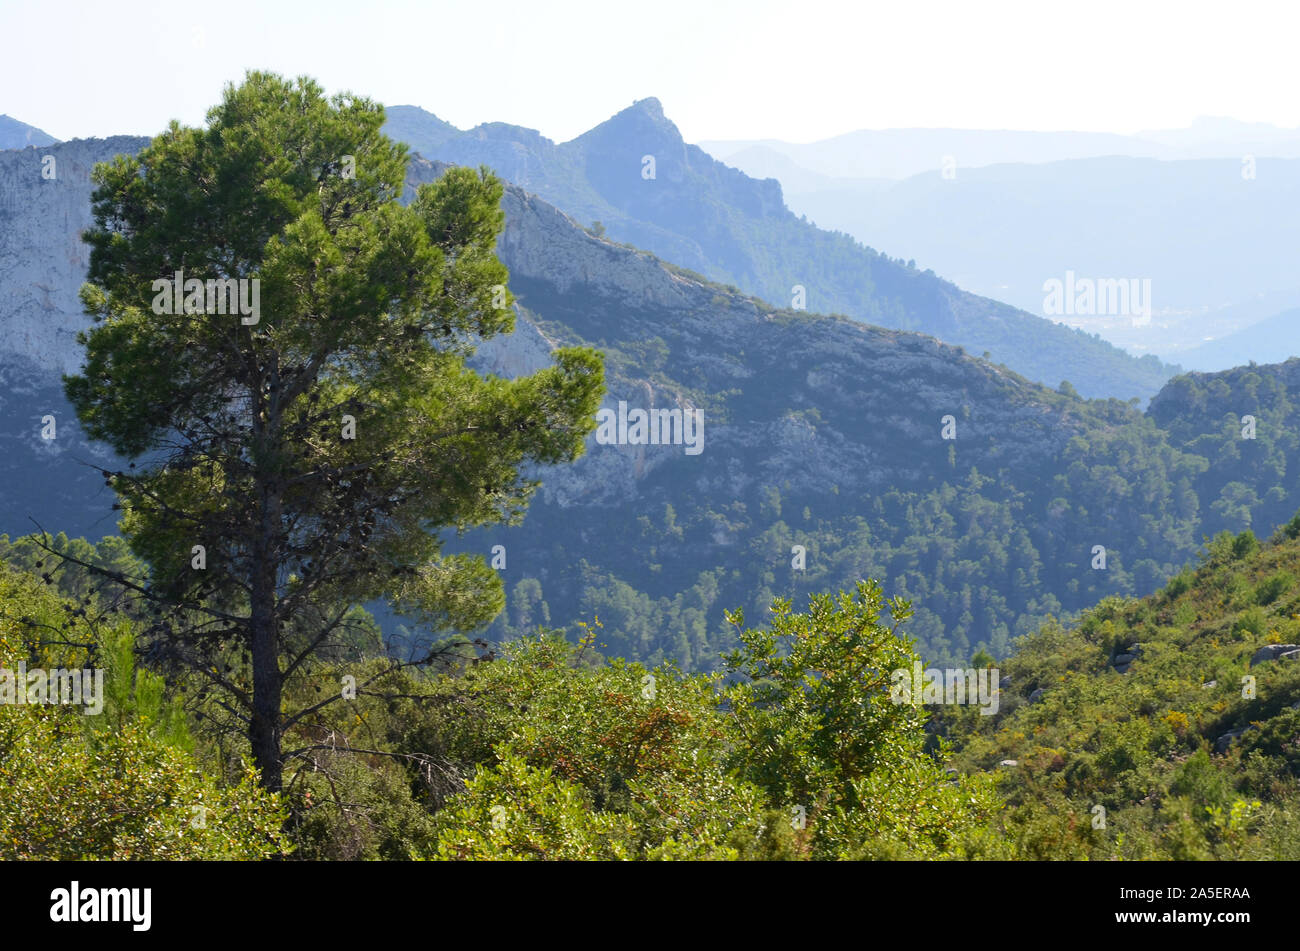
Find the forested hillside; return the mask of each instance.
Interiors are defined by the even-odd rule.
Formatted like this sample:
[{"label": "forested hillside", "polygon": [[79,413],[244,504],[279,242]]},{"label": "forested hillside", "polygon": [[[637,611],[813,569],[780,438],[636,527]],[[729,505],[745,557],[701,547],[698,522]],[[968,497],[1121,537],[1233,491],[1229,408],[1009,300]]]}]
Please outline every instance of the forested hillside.
[{"label": "forested hillside", "polygon": [[[285,704],[312,703],[350,676],[360,686],[348,701],[327,706],[286,730],[285,791],[272,795],[257,786],[237,731],[207,677],[168,668],[166,680],[136,663],[131,647],[148,639],[149,614],[111,607],[120,590],[33,544],[0,542],[0,666],[106,667],[106,716],[85,717],[79,707],[0,704],[0,742],[15,753],[0,760],[0,858],[230,859],[286,855],[302,859],[724,859],[931,858],[998,854],[986,824],[998,807],[991,780],[979,776],[954,782],[925,750],[924,712],[890,701],[885,679],[863,680],[858,664],[906,668],[917,658],[909,641],[889,629],[907,613],[872,584],[775,614],[760,632],[735,616],[740,647],[726,662],[732,681],[603,658],[593,645],[598,630],[577,645],[558,636],[531,637],[486,654],[462,638],[440,644],[429,666],[395,669],[379,650],[376,629],[292,680]],[[59,538],[53,550],[114,571],[132,570],[133,557],[120,542],[94,548]],[[237,651],[223,659],[226,675],[246,687],[250,670]],[[802,689],[812,670],[832,671],[814,695]]]},{"label": "forested hillside", "polygon": [[[1005,658],[981,657],[1002,681],[993,716],[975,706],[892,703],[888,673],[922,661],[907,636],[911,610],[868,582],[841,596],[773,606],[760,627],[735,614],[736,648],[713,677],[601,657],[601,628],[587,628],[577,645],[550,632],[485,652],[460,638],[439,645],[433,666],[386,674],[376,630],[296,684],[288,701],[318,696],[345,676],[384,676],[383,684],[289,732],[304,750],[290,760],[287,795],[270,798],[253,785],[216,699],[198,677],[158,676],[137,666],[129,648],[149,618],[110,607],[118,592],[29,542],[0,543],[0,662],[106,666],[108,718],[85,718],[76,708],[0,705],[0,734],[25,752],[0,764],[0,781],[12,788],[57,788],[60,795],[6,796],[0,811],[5,857],[227,858],[287,854],[302,858],[753,858],[1300,859],[1295,778],[1300,769],[1300,519],[1298,515],[1265,544],[1249,532],[1215,537],[1199,561],[1147,599],[1106,598],[1068,628],[1052,621],[1018,640]],[[115,570],[130,570],[134,558],[120,541],[93,547],[59,538],[55,550]],[[135,765],[129,784],[114,767],[125,759]],[[233,654],[230,675],[247,676]]]},{"label": "forested hillside", "polygon": [[996,662],[1009,682],[995,717],[968,708],[943,707],[939,729],[961,748],[956,760],[963,770],[999,773],[1008,808],[998,824],[1027,857],[1062,859],[1300,859],[1300,801],[1295,786],[1300,764],[1300,524],[1299,515],[1263,545],[1249,531],[1216,536],[1197,563],[1172,578],[1160,592],[1142,599],[1106,598],[1073,626],[1050,624],[1016,644],[1014,653]]},{"label": "forested hillside", "polygon": [[[755,611],[774,595],[797,597],[871,577],[918,602],[915,632],[936,659],[966,659],[982,645],[997,652],[1047,617],[1080,610],[1108,593],[1149,593],[1191,558],[1205,535],[1224,527],[1242,528],[1246,511],[1267,531],[1290,513],[1243,499],[1228,482],[1243,480],[1274,500],[1288,497],[1288,459],[1269,447],[1288,445],[1283,368],[1240,371],[1237,392],[1203,375],[1195,385],[1214,388],[1200,402],[1180,400],[1181,377],[1146,415],[1119,401],[1084,401],[1069,387],[1049,391],[1001,368],[913,336],[805,313],[782,311],[581,232],[533,199],[510,190],[503,251],[522,310],[517,336],[533,325],[536,339],[593,346],[605,356],[610,392],[605,405],[696,406],[705,410],[707,441],[699,457],[669,447],[596,446],[571,469],[543,476],[546,487],[521,528],[475,536],[472,551],[505,544],[508,609],[492,628],[494,636],[519,636],[536,624],[603,619],[610,648],[621,655],[709,669],[729,642],[722,607],[740,603]],[[1219,441],[1212,448],[1196,429],[1211,412]],[[1243,434],[1241,416],[1256,415],[1256,429]],[[954,417],[953,439],[943,439],[946,415]]]},{"label": "forested hillside", "polygon": [[1193,484],[1202,504],[1207,535],[1223,530],[1238,532],[1250,528],[1266,533],[1291,516],[1300,486],[1300,358],[1292,358],[1281,364],[1244,366],[1216,373],[1193,373],[1174,378],[1151,403],[1148,415],[1168,435],[1172,443],[1207,460],[1208,465]]}]

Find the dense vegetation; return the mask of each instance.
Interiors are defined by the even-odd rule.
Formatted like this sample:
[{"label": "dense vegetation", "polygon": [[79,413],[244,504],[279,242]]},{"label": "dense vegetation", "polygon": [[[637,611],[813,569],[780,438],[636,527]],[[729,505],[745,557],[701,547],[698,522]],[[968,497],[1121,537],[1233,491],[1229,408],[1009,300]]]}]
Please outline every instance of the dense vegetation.
[{"label": "dense vegetation", "polygon": [[[9,790],[58,788],[60,795],[5,795],[0,826],[9,856],[395,858],[932,858],[1129,859],[1299,858],[1300,664],[1281,655],[1300,639],[1300,515],[1262,546],[1250,532],[1218,535],[1198,562],[1147,599],[1106,598],[1071,628],[1052,621],[1017,641],[1007,659],[978,658],[1009,679],[993,716],[974,706],[915,706],[890,702],[888,673],[920,660],[907,637],[911,607],[865,582],[852,594],[813,597],[801,613],[777,601],[762,629],[733,614],[736,648],[710,676],[601,657],[599,627],[587,628],[578,644],[546,629],[487,653],[460,638],[439,645],[439,664],[362,688],[319,723],[291,730],[284,793],[270,798],[253,784],[244,738],[221,728],[213,698],[195,677],[158,678],[131,656],[144,620],[104,607],[113,594],[69,562],[51,574],[47,554],[30,540],[0,543],[0,664],[101,665],[110,670],[105,717],[86,717],[72,708],[0,706],[0,782]],[[300,688],[307,697],[387,668],[377,631],[364,657],[340,663]],[[53,547],[99,564],[121,563],[132,557],[111,539],[96,547],[60,538]],[[67,802],[82,802],[84,821],[66,822]]]},{"label": "dense vegetation", "polygon": [[1208,535],[1224,530],[1236,532],[1251,528],[1266,533],[1287,519],[1294,509],[1294,493],[1300,486],[1300,404],[1295,395],[1300,379],[1300,357],[1281,364],[1262,366],[1253,364],[1213,374],[1192,373],[1174,378],[1150,405],[1149,416],[1168,435],[1171,442],[1206,460],[1206,468],[1192,483],[1201,501]]},{"label": "dense vegetation", "polygon": [[[733,641],[722,611],[737,604],[760,611],[771,599],[846,588],[868,576],[917,604],[914,631],[928,659],[962,663],[981,647],[1004,657],[1012,639],[1036,629],[1048,616],[1072,615],[1108,595],[1144,595],[1156,589],[1220,529],[1269,531],[1288,517],[1299,464],[1289,365],[1177,377],[1144,413],[1119,400],[1082,400],[1067,384],[1052,392],[978,362],[968,375],[955,355],[918,368],[883,356],[899,343],[883,335],[861,342],[862,354],[834,342],[834,319],[775,311],[766,320],[708,337],[703,314],[687,337],[680,319],[652,319],[571,290],[562,298],[537,282],[517,281],[521,297],[553,338],[592,345],[604,354],[611,385],[635,394],[646,385],[704,406],[716,434],[700,458],[671,458],[636,482],[634,495],[616,505],[535,503],[521,528],[474,537],[468,548],[482,552],[502,542],[513,555],[506,572],[508,607],[491,629],[492,637],[516,637],[538,622],[567,625],[600,616],[612,651],[652,663],[668,658],[688,669],[712,669]],[[708,355],[725,351],[722,336],[744,333],[743,373],[724,373]],[[940,439],[938,420],[953,411],[960,433],[951,443]],[[795,545],[806,548],[805,569],[792,566]],[[718,311],[739,309],[737,301],[719,294]],[[1107,550],[1104,569],[1093,558],[1098,544]],[[1244,434],[1241,417],[1256,417],[1255,430]]]},{"label": "dense vegetation", "polygon": [[997,823],[1002,834],[1024,857],[1063,859],[1300,859],[1300,662],[1281,656],[1300,639],[1300,515],[1262,546],[1250,531],[1216,536],[1197,565],[1173,577],[1161,592],[1141,600],[1113,598],[1102,601],[1071,628],[1051,623],[1017,643],[1015,653],[998,665],[1011,680],[997,715],[985,717],[968,708],[945,707],[940,729],[962,748],[955,761],[966,771],[1000,772],[1007,808]]},{"label": "dense vegetation", "polygon": [[[223,725],[219,699],[192,673],[163,679],[132,661],[148,621],[108,606],[115,593],[69,561],[47,571],[50,556],[31,540],[0,541],[0,665],[108,666],[110,699],[102,719],[69,707],[0,705],[0,848],[13,857],[229,858],[287,854],[300,858],[774,858],[932,857],[988,854],[987,822],[998,806],[988,777],[955,780],[926,749],[922,710],[889,700],[888,673],[917,659],[910,642],[895,631],[908,611],[865,582],[851,595],[815,598],[803,614],[779,603],[768,630],[748,629],[739,613],[733,618],[741,647],[725,663],[731,675],[684,675],[671,665],[653,668],[599,656],[596,628],[578,645],[545,630],[486,655],[460,639],[440,645],[438,664],[370,680],[389,666],[378,645],[294,685],[289,705],[352,682],[358,688],[315,722],[289,728],[283,793],[267,794],[254,784],[246,738]],[[132,557],[114,540],[96,547],[59,537],[52,547],[94,564],[121,564]],[[250,666],[232,658],[226,676],[247,683]],[[70,824],[64,814],[70,803],[85,805]]]},{"label": "dense vegetation", "polygon": [[[12,674],[21,662],[29,670],[100,668],[106,671],[102,712],[89,716],[78,706],[0,703],[0,858],[83,859],[255,859],[281,854],[292,845],[281,829],[286,816],[279,798],[262,790],[251,764],[236,754],[233,759],[193,727],[202,722],[187,713],[183,695],[136,659],[138,623],[125,615],[100,613],[89,576],[64,574],[58,584],[43,581],[35,572],[51,578],[39,549],[29,543],[13,548],[0,539],[0,668]],[[130,559],[120,542],[109,540],[96,553],[104,565]],[[85,555],[94,552],[87,544],[60,540],[61,547]],[[34,572],[16,570],[9,562],[31,564]]]}]

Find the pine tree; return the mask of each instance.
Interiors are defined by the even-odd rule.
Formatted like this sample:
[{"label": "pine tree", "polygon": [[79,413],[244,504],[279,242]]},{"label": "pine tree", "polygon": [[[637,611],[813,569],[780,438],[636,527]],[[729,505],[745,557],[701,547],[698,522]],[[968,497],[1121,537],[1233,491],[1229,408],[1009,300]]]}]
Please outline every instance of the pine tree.
[{"label": "pine tree", "polygon": [[104,473],[121,500],[121,530],[151,569],[147,578],[116,579],[153,606],[152,647],[159,655],[199,673],[246,733],[265,787],[281,788],[284,734],[338,695],[292,710],[281,709],[287,685],[325,659],[341,657],[358,622],[355,605],[379,597],[437,630],[463,629],[490,621],[504,604],[500,580],[478,556],[443,556],[437,530],[519,518],[536,483],[520,474],[524,464],[566,462],[580,455],[603,389],[603,369],[590,349],[557,349],[552,366],[515,381],[477,375],[465,365],[476,341],[513,329],[507,272],[493,251],[504,221],[501,183],[486,170],[454,168],[402,206],[407,150],[381,134],[383,107],[354,95],[325,96],[314,81],[251,72],[209,112],[206,129],[172,125],[140,154],[96,167],[90,273],[81,298],[97,325],[83,335],[85,366],[64,385],[88,433],[132,460],[130,470]]}]

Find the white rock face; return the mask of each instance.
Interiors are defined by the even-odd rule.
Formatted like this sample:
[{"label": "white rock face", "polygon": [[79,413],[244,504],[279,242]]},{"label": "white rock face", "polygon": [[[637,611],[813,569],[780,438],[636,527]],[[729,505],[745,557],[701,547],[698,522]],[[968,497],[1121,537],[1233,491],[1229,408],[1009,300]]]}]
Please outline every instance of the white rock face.
[{"label": "white rock face", "polygon": [[[591,235],[553,206],[515,187],[508,188],[502,203],[507,223],[498,245],[498,253],[510,269],[512,280],[531,279],[544,283],[553,294],[591,293],[594,288],[601,299],[609,301],[610,318],[616,308],[654,309],[669,314],[683,313],[696,302],[700,285],[674,277],[653,256],[628,249]],[[682,445],[600,445],[594,433],[588,437],[585,454],[575,464],[548,468],[536,473],[543,482],[541,499],[564,507],[579,504],[622,504],[637,495],[637,484],[663,464],[685,453]],[[476,369],[512,376],[530,373],[551,364],[550,352],[557,346],[534,322],[534,316],[525,307],[518,310],[513,334],[484,343],[473,362]],[[654,386],[651,382],[611,373],[606,378],[607,392],[601,408],[616,411],[621,400],[631,409],[689,409],[679,395]]]},{"label": "white rock face", "polygon": [[599,286],[603,293],[629,307],[684,308],[692,301],[683,282],[668,280],[662,264],[648,253],[638,253],[587,234],[571,219],[549,204],[516,188],[509,188],[503,203],[508,223],[499,243],[499,254],[515,276],[543,279],[563,295],[577,286]]},{"label": "white rock face", "polygon": [[512,333],[496,336],[480,342],[470,362],[478,372],[509,378],[528,375],[552,363],[551,353],[557,346],[532,321],[527,313],[516,307],[515,328]]},{"label": "white rock face", "polygon": [[107,446],[88,443],[63,394],[60,375],[78,370],[82,356],[75,334],[90,324],[77,297],[89,264],[89,248],[79,237],[91,223],[90,174],[95,163],[142,147],[147,139],[120,137],[107,140],[85,140],[0,153],[0,532],[22,534],[42,528],[95,538],[117,531],[112,494],[93,467],[118,465]]},{"label": "white rock face", "polygon": [[75,334],[89,324],[77,296],[89,263],[89,248],[79,237],[91,224],[90,173],[94,165],[122,152],[136,152],[147,139],[121,136],[105,140],[77,140],[47,147],[0,152],[0,353],[22,357],[54,375],[76,371],[82,358]]}]

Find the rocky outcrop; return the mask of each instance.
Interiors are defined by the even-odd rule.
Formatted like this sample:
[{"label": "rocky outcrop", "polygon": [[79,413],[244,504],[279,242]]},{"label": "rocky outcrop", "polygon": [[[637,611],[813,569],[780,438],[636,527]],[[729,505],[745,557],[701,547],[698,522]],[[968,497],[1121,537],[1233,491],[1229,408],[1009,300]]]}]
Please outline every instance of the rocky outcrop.
[{"label": "rocky outcrop", "polygon": [[1142,656],[1143,650],[1141,646],[1136,644],[1128,647],[1116,654],[1113,660],[1113,665],[1116,671],[1121,674],[1126,674],[1134,662]]},{"label": "rocky outcrop", "polygon": [[1300,658],[1300,644],[1272,644],[1261,647],[1255,651],[1250,660],[1250,668],[1258,664],[1279,659],[1295,659]]},{"label": "rocky outcrop", "polygon": [[1219,736],[1216,741],[1214,748],[1215,752],[1219,754],[1226,753],[1233,743],[1240,738],[1246,733],[1251,730],[1258,729],[1253,724],[1242,728],[1229,731]]},{"label": "rocky outcrop", "polygon": [[[684,459],[683,446],[600,446],[593,435],[583,461],[547,475],[546,498],[558,504],[617,504],[630,497],[668,462],[687,467],[697,492],[739,498],[754,484],[796,480],[804,491],[871,493],[893,486],[934,484],[943,476],[939,421],[950,414],[956,422],[959,470],[1040,469],[1080,428],[1021,380],[932,338],[804,312],[779,311],[753,298],[703,282],[639,250],[596,237],[539,197],[511,185],[503,202],[507,224],[498,246],[520,304],[514,333],[484,343],[475,364],[481,370],[512,375],[536,370],[555,346],[591,342],[607,352],[608,407],[690,409],[703,395],[743,389],[748,406],[704,408],[705,453]],[[145,138],[122,138],[66,142],[45,150],[56,159],[56,178],[43,181],[39,151],[0,153],[0,181],[6,182],[9,207],[0,234],[0,325],[4,349],[55,375],[76,370],[81,356],[74,334],[87,324],[76,296],[88,264],[88,250],[78,235],[90,224],[89,173],[95,162],[143,147]],[[410,167],[408,199],[417,185],[435,179],[447,166],[417,158]],[[668,351],[659,358],[637,354],[644,341],[658,338]]]}]

